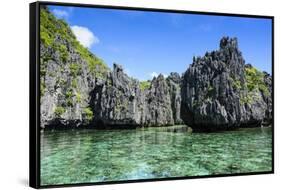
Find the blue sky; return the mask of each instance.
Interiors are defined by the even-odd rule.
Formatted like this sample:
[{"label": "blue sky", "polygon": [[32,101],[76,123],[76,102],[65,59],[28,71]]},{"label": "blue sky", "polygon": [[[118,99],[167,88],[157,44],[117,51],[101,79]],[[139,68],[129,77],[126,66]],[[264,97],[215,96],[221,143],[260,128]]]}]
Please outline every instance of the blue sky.
[{"label": "blue sky", "polygon": [[69,24],[82,43],[91,51],[102,59],[112,68],[113,61],[122,65],[128,75],[141,80],[151,79],[153,75],[162,74],[167,75],[171,72],[183,73],[192,62],[192,56],[203,56],[206,51],[210,51],[218,49],[220,39],[224,36],[237,37],[240,49],[246,62],[252,64],[260,70],[271,73],[271,64],[272,60],[271,53],[271,20],[269,19],[216,16],[187,14],[150,12],[101,9],[55,6],[50,6],[51,11],[55,14],[56,17],[65,19]]}]

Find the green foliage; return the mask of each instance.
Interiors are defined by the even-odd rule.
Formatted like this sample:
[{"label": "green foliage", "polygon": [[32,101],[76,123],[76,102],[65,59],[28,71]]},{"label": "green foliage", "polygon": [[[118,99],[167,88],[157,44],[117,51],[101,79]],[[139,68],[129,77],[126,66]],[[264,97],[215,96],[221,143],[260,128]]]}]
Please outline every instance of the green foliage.
[{"label": "green foliage", "polygon": [[43,96],[45,92],[46,88],[46,86],[43,80],[41,78],[40,80],[40,96]]},{"label": "green foliage", "polygon": [[105,78],[106,74],[108,71],[109,70],[105,63],[100,59],[98,58],[87,49],[82,46],[79,42],[74,42],[74,46],[75,46],[77,51],[81,56],[87,63],[90,71],[94,76],[101,78]]},{"label": "green foliage", "polygon": [[63,107],[60,106],[56,107],[54,112],[57,117],[61,117],[62,114],[66,111],[64,107]]},{"label": "green foliage", "polygon": [[40,68],[40,76],[45,76],[46,74],[46,69],[44,68]]},{"label": "green foliage", "polygon": [[264,95],[268,97],[269,95],[270,97],[270,93],[268,87],[265,85],[259,85],[259,89],[262,93],[263,92]]},{"label": "green foliage", "polygon": [[72,65],[71,63],[69,67],[70,69],[70,74],[75,77],[78,75],[81,70],[81,65],[80,64],[76,64],[72,63]]},{"label": "green foliage", "polygon": [[240,90],[242,88],[240,80],[235,79],[234,81],[233,79],[233,85],[236,90]]},{"label": "green foliage", "polygon": [[[93,76],[101,78],[105,78],[106,75],[109,69],[104,62],[89,51],[89,50],[79,43],[75,36],[66,22],[62,19],[58,19],[46,9],[40,9],[40,36],[41,42],[46,46],[52,47],[54,49],[60,52],[60,57],[63,62],[67,61],[69,54],[65,45],[58,45],[54,43],[56,36],[60,36],[64,40],[71,44],[77,53],[80,54],[81,58],[86,61],[91,72]],[[73,70],[72,74],[77,74],[77,70]]]},{"label": "green foliage", "polygon": [[56,77],[56,73],[54,72],[49,72],[49,76],[52,77]]},{"label": "green foliage", "polygon": [[62,86],[65,86],[67,83],[67,81],[61,78],[59,78],[59,80],[58,84]]},{"label": "green foliage", "polygon": [[71,89],[67,90],[65,96],[66,98],[66,102],[67,106],[72,107],[73,105],[73,99],[72,101],[73,95],[74,97],[73,91],[74,90]]},{"label": "green foliage", "polygon": [[82,99],[82,95],[81,94],[77,92],[76,95],[76,99],[78,103],[81,103]]},{"label": "green foliage", "polygon": [[253,102],[253,97],[252,96],[248,94],[247,96],[244,96],[240,98],[240,103],[243,104],[247,103],[250,104]]},{"label": "green foliage", "polygon": [[70,90],[67,90],[65,96],[67,97],[65,98],[69,98],[73,97],[73,92],[70,88]]},{"label": "green foliage", "polygon": [[68,58],[68,56],[69,54],[65,45],[60,44],[58,49],[59,49],[60,54],[60,58],[61,58],[63,62],[66,62]]},{"label": "green foliage", "polygon": [[46,9],[41,9],[40,12],[40,38],[42,43],[47,46],[52,46],[54,42],[54,40],[56,36],[57,35],[61,36],[64,39],[71,41],[71,39],[75,39],[75,37],[68,25],[64,20],[60,19],[55,19],[57,18]]},{"label": "green foliage", "polygon": [[87,107],[88,108],[84,108],[83,112],[87,120],[92,120],[94,116],[93,111],[92,112],[91,108]]},{"label": "green foliage", "polygon": [[77,79],[75,77],[71,82],[71,87],[75,89],[77,88],[78,84],[77,83]]},{"label": "green foliage", "polygon": [[56,21],[55,17],[46,10],[45,9],[41,9],[40,12],[40,35],[41,43],[45,44],[47,46],[51,46],[53,43],[55,37],[56,31],[55,21]]},{"label": "green foliage", "polygon": [[267,96],[269,96],[270,95],[269,90],[264,81],[264,74],[256,69],[257,68],[251,67],[246,67],[245,69],[246,79],[246,83],[247,87],[250,92],[256,90],[254,89],[258,89],[262,92]]},{"label": "green foliage", "polygon": [[47,62],[52,59],[51,55],[48,53],[47,52],[44,56],[40,57],[40,63],[41,63],[40,67],[44,67],[44,69],[47,65]]},{"label": "green foliage", "polygon": [[151,82],[149,81],[141,81],[140,84],[140,89],[144,91],[144,90],[148,89],[151,85]]},{"label": "green foliage", "polygon": [[88,64],[89,67],[91,72],[95,77],[100,78],[105,78],[106,75],[109,69],[107,67],[104,62],[100,59],[97,59],[93,61],[89,61]]},{"label": "green foliage", "polygon": [[49,33],[44,30],[46,29],[43,29],[40,27],[41,28],[40,37],[42,43],[48,46],[51,46],[53,44],[53,40],[52,36],[48,34]]}]

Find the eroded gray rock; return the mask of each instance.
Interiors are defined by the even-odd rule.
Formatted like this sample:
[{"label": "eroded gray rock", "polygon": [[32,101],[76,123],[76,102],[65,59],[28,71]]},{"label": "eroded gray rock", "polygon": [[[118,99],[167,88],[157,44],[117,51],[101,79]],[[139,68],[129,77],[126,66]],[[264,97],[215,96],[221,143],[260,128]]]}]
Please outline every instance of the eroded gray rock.
[{"label": "eroded gray rock", "polygon": [[[238,48],[237,38],[233,38],[223,37],[220,43],[220,49],[209,53],[207,52],[204,57],[194,58],[193,62],[185,73],[183,78],[182,87],[182,109],[181,116],[184,122],[196,129],[201,130],[209,130],[226,129],[245,126],[259,126],[270,114],[271,93],[264,95],[257,85],[254,89],[249,89],[247,78],[246,68],[251,66],[245,66],[245,62]],[[266,87],[270,92],[270,79],[269,75],[265,75],[263,80],[267,81]]]},{"label": "eroded gray rock", "polygon": [[[119,128],[133,128],[143,126],[166,126],[180,124],[187,124],[195,130],[224,130],[241,127],[268,125],[272,124],[272,77],[266,72],[261,73],[249,64],[246,64],[238,47],[238,42],[236,38],[223,37],[220,42],[218,50],[206,53],[203,57],[194,57],[193,62],[182,76],[173,72],[166,78],[161,74],[148,82],[148,86],[143,87],[140,81],[128,76],[123,70],[122,65],[114,64],[112,71],[103,64],[100,59],[84,48],[84,54],[78,51],[77,44],[73,43],[75,39],[64,39],[59,32],[54,36],[52,45],[40,44],[40,89],[41,93],[40,100],[41,106],[40,111],[41,127],[67,128],[72,127]],[[63,25],[67,31],[71,31],[67,26]],[[75,36],[70,34],[70,38]],[[63,26],[57,23],[58,26]]]}]

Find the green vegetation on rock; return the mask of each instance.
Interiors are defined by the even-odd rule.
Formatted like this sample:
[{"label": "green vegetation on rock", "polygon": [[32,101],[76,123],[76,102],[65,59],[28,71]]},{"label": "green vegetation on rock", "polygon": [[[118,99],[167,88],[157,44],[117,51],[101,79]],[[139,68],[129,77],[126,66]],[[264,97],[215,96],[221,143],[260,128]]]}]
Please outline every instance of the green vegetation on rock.
[{"label": "green vegetation on rock", "polygon": [[66,111],[64,107],[59,106],[57,107],[56,107],[54,112],[57,117],[59,117]]},{"label": "green vegetation on rock", "polygon": [[72,78],[71,85],[72,88],[77,88],[78,84],[77,79],[75,77],[73,80]]},{"label": "green vegetation on rock", "polygon": [[81,69],[81,65],[79,64],[72,63],[72,65],[71,63],[69,67],[71,76],[74,76],[75,77],[80,73]]},{"label": "green vegetation on rock", "polygon": [[59,78],[57,84],[62,85],[60,86],[65,86],[67,83],[67,81],[61,78]]},{"label": "green vegetation on rock", "polygon": [[240,103],[243,104],[247,103],[250,104],[253,102],[253,97],[252,96],[248,94],[249,95],[243,96],[240,98]]},{"label": "green vegetation on rock", "polygon": [[240,80],[234,78],[230,78],[232,79],[232,83],[235,89],[238,90],[242,89],[242,86]]},{"label": "green vegetation on rock", "polygon": [[60,44],[59,47],[60,57],[64,63],[65,62],[66,62],[68,58],[69,54],[65,45]]},{"label": "green vegetation on rock", "polygon": [[46,88],[46,86],[43,80],[41,78],[40,83],[40,96],[43,96],[45,92]]},{"label": "green vegetation on rock", "polygon": [[76,95],[76,99],[78,103],[81,103],[82,99],[82,95],[81,94],[77,92]]},{"label": "green vegetation on rock", "polygon": [[149,89],[150,85],[151,87],[151,82],[149,81],[141,81],[140,84],[140,89],[143,90]]},{"label": "green vegetation on rock", "polygon": [[67,90],[65,95],[67,99],[68,98],[71,98],[73,96],[73,92],[70,88],[70,90]]},{"label": "green vegetation on rock", "polygon": [[57,50],[61,53],[65,54],[67,51],[66,47],[62,44],[59,45],[55,43],[55,38],[59,36],[63,39],[69,41],[76,39],[74,35],[68,25],[64,20],[60,19],[56,19],[54,15],[52,14],[46,9],[41,8],[40,13],[40,35],[41,43],[42,43],[46,46],[52,47],[56,50]]},{"label": "green vegetation on rock", "polygon": [[254,89],[258,89],[262,92],[267,96],[270,94],[268,88],[265,83],[264,80],[264,74],[256,69],[257,68],[251,67],[246,67],[245,69],[246,79],[246,83],[247,87],[250,92],[256,90]]},{"label": "green vegetation on rock", "polygon": [[103,61],[104,60],[102,60],[98,58],[87,49],[82,46],[78,41],[73,41],[74,45],[76,48],[76,50],[87,63],[89,68],[89,69],[94,76],[101,78],[105,78],[106,75],[109,70],[109,69]]},{"label": "green vegetation on rock", "polygon": [[74,95],[73,92],[73,91],[74,90],[71,89],[67,90],[65,94],[66,100],[66,102],[67,106],[72,107],[73,105],[73,99],[72,99]]},{"label": "green vegetation on rock", "polygon": [[94,115],[92,110],[88,107],[86,108],[84,108],[83,113],[84,113],[87,120],[92,120],[92,119]]},{"label": "green vegetation on rock", "polygon": [[48,9],[41,8],[40,13],[40,35],[41,43],[48,47],[52,47],[52,48],[60,53],[60,57],[63,63],[67,61],[68,55],[67,47],[63,44],[58,45],[55,41],[56,37],[60,37],[62,39],[66,41],[66,43],[71,44],[75,51],[80,54],[81,58],[87,62],[89,69],[94,76],[104,78],[109,70],[107,66],[101,59],[97,57],[86,48],[79,43],[72,31],[68,25],[65,21],[61,19],[57,19],[54,15],[50,13]]}]

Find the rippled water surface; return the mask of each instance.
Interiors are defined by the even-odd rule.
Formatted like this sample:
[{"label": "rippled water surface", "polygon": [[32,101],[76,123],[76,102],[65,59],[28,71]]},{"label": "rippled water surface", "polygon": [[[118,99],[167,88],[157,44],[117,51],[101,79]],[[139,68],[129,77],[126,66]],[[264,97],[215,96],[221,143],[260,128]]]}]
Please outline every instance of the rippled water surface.
[{"label": "rippled water surface", "polygon": [[173,126],[175,127],[155,128],[151,128],[132,130],[89,130],[55,131],[45,131],[41,133],[41,185],[64,184],[94,182],[157,178],[188,176],[194,176],[218,174],[227,174],[251,172],[271,171],[272,137],[271,128],[242,129],[235,131],[230,131],[215,133],[189,133],[181,130],[183,126]]}]

